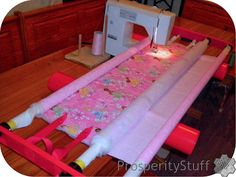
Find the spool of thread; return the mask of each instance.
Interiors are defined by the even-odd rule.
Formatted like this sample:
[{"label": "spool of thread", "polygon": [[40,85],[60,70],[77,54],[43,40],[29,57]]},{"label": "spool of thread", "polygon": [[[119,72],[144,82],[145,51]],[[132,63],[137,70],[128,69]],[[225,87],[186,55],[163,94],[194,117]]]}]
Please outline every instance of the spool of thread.
[{"label": "spool of thread", "polygon": [[182,152],[189,155],[192,154],[192,153],[197,142],[200,134],[200,131],[186,125],[181,123],[179,123],[169,136],[166,141],[165,144]]},{"label": "spool of thread", "polygon": [[65,86],[75,80],[75,79],[63,73],[59,72],[56,72],[49,78],[48,83],[48,89],[52,91],[56,91],[61,88]]},{"label": "spool of thread", "polygon": [[103,33],[100,31],[95,31],[94,34],[93,38],[92,53],[94,55],[102,55],[103,53]]}]

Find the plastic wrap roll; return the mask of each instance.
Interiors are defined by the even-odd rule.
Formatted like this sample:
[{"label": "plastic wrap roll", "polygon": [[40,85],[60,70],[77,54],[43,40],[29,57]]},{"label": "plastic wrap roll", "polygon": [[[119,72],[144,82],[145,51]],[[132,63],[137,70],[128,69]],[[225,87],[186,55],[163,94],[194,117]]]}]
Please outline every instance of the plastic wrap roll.
[{"label": "plastic wrap roll", "polygon": [[92,145],[97,143],[102,144],[98,141],[107,141],[106,146],[107,147],[101,148],[105,151],[100,153],[104,154],[108,153],[111,147],[115,145],[129,130],[139,122],[141,118],[143,118],[153,104],[159,100],[172,86],[196,61],[203,53],[206,49],[208,44],[208,39],[202,41],[197,44],[183,55],[181,60],[172,66],[160,79],[153,83],[153,85],[139,96],[130,106],[119,115],[116,119],[97,135],[96,135],[92,141]]}]

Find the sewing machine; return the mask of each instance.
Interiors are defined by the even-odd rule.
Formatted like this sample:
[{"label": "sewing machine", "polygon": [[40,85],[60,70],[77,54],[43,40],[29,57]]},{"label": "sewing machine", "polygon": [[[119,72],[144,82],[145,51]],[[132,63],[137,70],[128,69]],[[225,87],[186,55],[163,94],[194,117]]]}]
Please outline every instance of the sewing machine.
[{"label": "sewing machine", "polygon": [[132,38],[134,24],[142,26],[145,28],[151,40],[151,44],[156,44],[165,45],[167,42],[171,33],[175,18],[175,14],[167,11],[164,11],[155,7],[145,6],[147,5],[140,4],[134,1],[122,0],[116,1],[118,0],[108,0],[106,6],[104,25],[104,33],[106,37],[105,48],[105,52],[115,56],[123,52],[132,46],[136,43]]}]

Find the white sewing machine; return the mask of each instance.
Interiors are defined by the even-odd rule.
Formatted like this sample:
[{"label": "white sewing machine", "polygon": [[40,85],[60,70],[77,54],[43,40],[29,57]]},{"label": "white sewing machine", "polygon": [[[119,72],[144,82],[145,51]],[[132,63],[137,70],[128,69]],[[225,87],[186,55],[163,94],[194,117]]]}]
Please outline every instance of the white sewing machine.
[{"label": "white sewing machine", "polygon": [[136,24],[144,27],[146,30],[149,36],[152,41],[151,43],[165,45],[167,42],[171,33],[175,18],[175,14],[167,11],[164,11],[160,9],[140,4],[134,1],[122,0],[108,0],[106,6],[104,25],[104,33],[106,38],[105,47],[105,52],[115,56],[123,52],[135,44],[135,40],[132,40],[133,29],[133,25]]}]

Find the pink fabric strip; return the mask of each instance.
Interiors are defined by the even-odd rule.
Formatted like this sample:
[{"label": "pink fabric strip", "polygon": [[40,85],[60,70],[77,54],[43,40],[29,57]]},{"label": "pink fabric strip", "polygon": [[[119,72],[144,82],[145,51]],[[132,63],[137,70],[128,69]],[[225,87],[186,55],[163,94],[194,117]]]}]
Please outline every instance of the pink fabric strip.
[{"label": "pink fabric strip", "polygon": [[22,156],[35,164],[53,176],[57,176],[63,171],[68,173],[72,175],[73,176],[85,176],[61,161],[56,159],[52,156],[46,152],[19,136],[18,136],[2,127],[0,127],[0,131],[3,135],[0,138],[0,143],[3,144],[16,152]]}]

